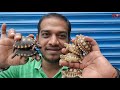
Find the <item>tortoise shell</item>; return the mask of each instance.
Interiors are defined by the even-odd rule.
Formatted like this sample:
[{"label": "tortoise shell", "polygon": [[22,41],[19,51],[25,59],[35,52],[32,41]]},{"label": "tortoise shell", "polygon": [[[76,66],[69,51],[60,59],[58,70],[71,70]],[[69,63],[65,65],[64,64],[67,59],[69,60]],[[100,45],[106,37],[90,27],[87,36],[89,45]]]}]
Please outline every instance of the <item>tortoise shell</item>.
[{"label": "tortoise shell", "polygon": [[13,48],[28,48],[36,44],[36,42],[33,38],[29,37],[24,37],[24,35],[20,41],[16,41],[13,46],[15,47]]},{"label": "tortoise shell", "polygon": [[82,70],[78,69],[68,68],[68,70],[62,70],[62,78],[83,78],[82,75]]},{"label": "tortoise shell", "polygon": [[32,57],[32,59],[34,59],[39,60],[40,58],[39,54],[37,50],[37,47],[39,47],[36,42],[35,39],[34,39],[30,37],[25,37],[23,35],[21,40],[15,42],[13,46],[14,47],[13,52],[15,52],[15,53],[12,58],[13,58],[17,55],[18,56],[28,57]]},{"label": "tortoise shell", "polygon": [[85,39],[84,35],[79,34],[81,35],[76,35],[76,39],[73,43],[77,46],[83,51],[84,55],[86,55],[91,52],[92,47],[90,43],[91,42],[85,41],[84,37]]},{"label": "tortoise shell", "polygon": [[38,53],[37,51],[31,50],[27,49],[29,50],[25,49],[27,50],[20,49],[17,49],[16,51],[16,55],[19,56],[28,56],[29,57],[34,55]]},{"label": "tortoise shell", "polygon": [[78,46],[77,46],[73,44],[64,43],[64,45],[69,52],[79,55],[81,55],[82,52],[81,51]]},{"label": "tortoise shell", "polygon": [[80,64],[83,58],[78,56],[79,55],[77,55],[73,53],[68,53],[65,55],[61,54],[60,56],[60,60],[62,60],[70,62],[80,62]]}]

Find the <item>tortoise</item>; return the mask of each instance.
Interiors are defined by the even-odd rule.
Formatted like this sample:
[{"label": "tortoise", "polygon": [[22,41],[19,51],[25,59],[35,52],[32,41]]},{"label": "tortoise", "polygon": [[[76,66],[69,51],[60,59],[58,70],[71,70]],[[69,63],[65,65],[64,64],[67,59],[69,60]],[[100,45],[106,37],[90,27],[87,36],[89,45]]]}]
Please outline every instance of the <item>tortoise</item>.
[{"label": "tortoise", "polygon": [[81,35],[76,35],[76,38],[73,43],[80,48],[81,51],[82,49],[84,56],[85,56],[91,52],[92,47],[90,43],[91,42],[89,42],[84,39],[85,37],[86,36],[79,34]]},{"label": "tortoise", "polygon": [[35,59],[39,61],[41,57],[40,58],[39,53],[37,49],[37,48],[41,48],[41,47],[37,42],[36,40],[31,37],[28,37],[22,36],[22,39],[18,41],[15,41],[14,46],[13,44],[13,49],[14,55],[11,57],[14,58],[16,56],[28,57],[32,57],[32,61],[33,60]]},{"label": "tortoise", "polygon": [[76,54],[77,55],[81,55],[82,53],[82,52],[79,48],[79,47],[73,44],[64,43],[65,48],[70,52]]},{"label": "tortoise", "polygon": [[68,53],[64,55],[62,53],[60,56],[60,60],[71,62],[74,62],[72,63],[77,62],[83,63],[81,62],[83,58],[84,57],[81,57],[73,53]]},{"label": "tortoise", "polygon": [[83,78],[82,75],[82,70],[78,69],[69,68],[66,70],[62,70],[61,74],[62,72],[62,78]]}]

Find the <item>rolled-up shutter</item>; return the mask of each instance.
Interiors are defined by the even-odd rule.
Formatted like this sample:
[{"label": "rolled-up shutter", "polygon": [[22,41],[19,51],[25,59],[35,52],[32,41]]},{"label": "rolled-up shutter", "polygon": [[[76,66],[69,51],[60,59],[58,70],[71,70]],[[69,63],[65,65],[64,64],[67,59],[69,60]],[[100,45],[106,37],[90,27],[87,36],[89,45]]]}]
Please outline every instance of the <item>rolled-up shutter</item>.
[{"label": "rolled-up shutter", "polygon": [[[101,51],[104,56],[108,59],[111,64],[119,69],[120,69],[120,12],[56,12],[65,15],[70,21],[72,25],[72,29],[71,38],[74,38],[76,34],[82,34],[84,35],[93,37],[98,43]],[[27,36],[28,34],[32,34],[36,35],[37,33],[37,24],[40,18],[45,14],[50,13],[48,12],[0,12],[0,24],[5,23],[7,24],[7,30],[11,28],[13,28],[18,32],[22,33],[22,35]]]}]

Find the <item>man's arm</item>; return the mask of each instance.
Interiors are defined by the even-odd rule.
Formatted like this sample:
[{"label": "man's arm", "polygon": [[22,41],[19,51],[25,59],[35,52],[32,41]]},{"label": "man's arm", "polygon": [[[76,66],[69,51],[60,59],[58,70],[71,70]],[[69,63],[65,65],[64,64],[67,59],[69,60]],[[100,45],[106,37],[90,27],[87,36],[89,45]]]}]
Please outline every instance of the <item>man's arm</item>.
[{"label": "man's arm", "polygon": [[2,69],[0,72],[0,78],[18,78],[19,76],[18,70],[18,66],[11,66],[7,69]]}]

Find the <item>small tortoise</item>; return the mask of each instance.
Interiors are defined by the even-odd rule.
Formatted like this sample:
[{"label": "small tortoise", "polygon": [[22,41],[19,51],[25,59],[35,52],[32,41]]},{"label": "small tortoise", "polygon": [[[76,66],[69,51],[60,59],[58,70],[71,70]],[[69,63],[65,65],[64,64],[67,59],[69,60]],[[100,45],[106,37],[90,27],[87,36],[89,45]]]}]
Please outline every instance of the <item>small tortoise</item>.
[{"label": "small tortoise", "polygon": [[81,55],[82,52],[79,48],[79,47],[73,44],[64,43],[64,45],[68,51],[77,55]]},{"label": "small tortoise", "polygon": [[69,62],[74,62],[72,63],[76,62],[80,62],[80,64],[83,58],[78,56],[79,55],[77,55],[73,53],[68,53],[65,55],[60,55],[61,60],[60,58],[60,60],[68,61]]},{"label": "small tortoise", "polygon": [[81,35],[76,35],[76,38],[73,43],[80,48],[81,51],[82,49],[84,56],[90,53],[92,48],[90,42],[86,41],[85,40],[84,38],[86,37],[84,36],[80,34]]},{"label": "small tortoise", "polygon": [[32,61],[33,59],[40,60],[40,58],[39,54],[37,50],[37,47],[40,48],[40,46],[36,41],[35,39],[34,41],[34,39],[30,37],[26,37],[22,36],[22,39],[19,41],[15,41],[14,45],[13,46],[13,50],[14,54],[12,58],[14,58],[17,54],[17,56],[28,57],[32,57]]},{"label": "small tortoise", "polygon": [[68,70],[62,70],[62,78],[83,78],[82,75],[82,70],[78,69],[68,68]]}]

